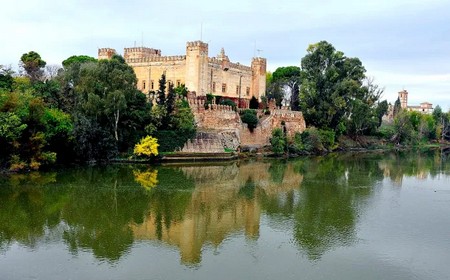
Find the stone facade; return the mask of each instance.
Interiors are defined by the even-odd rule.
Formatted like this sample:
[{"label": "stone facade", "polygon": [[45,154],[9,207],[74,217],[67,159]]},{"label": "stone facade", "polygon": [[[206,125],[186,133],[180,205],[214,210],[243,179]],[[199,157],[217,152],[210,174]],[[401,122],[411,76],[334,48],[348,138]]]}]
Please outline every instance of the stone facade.
[{"label": "stone facade", "polygon": [[[223,49],[216,57],[208,57],[208,44],[201,41],[195,41],[186,43],[186,54],[174,56],[161,56],[161,50],[143,47],[127,48],[124,49],[124,59],[135,71],[138,81],[137,88],[145,93],[158,90],[159,80],[164,72],[166,75],[166,80],[176,86],[183,84],[191,91],[196,93],[199,96],[204,96],[209,93],[226,97],[232,100],[237,104],[241,101],[241,107],[248,107],[249,100],[254,96],[259,99],[265,94],[266,84],[266,58],[256,57],[252,59],[251,67],[231,62]],[[105,59],[109,58],[117,52],[113,49],[107,48],[98,49],[98,59]]]},{"label": "stone facade", "polygon": [[265,115],[260,109],[258,112],[259,122],[256,128],[251,132],[248,128],[246,124],[242,123],[238,112],[234,111],[230,106],[212,104],[205,109],[203,100],[193,98],[188,100],[190,106],[193,112],[198,130],[204,133],[214,134],[217,136],[199,137],[185,144],[182,152],[214,152],[207,147],[215,148],[222,146],[222,152],[227,148],[235,150],[239,147],[253,147],[257,148],[269,145],[272,132],[274,128],[285,128],[287,136],[291,138],[298,132],[303,132],[306,128],[306,124],[302,113],[297,111],[292,111],[288,108],[277,108],[271,106],[270,115]]}]

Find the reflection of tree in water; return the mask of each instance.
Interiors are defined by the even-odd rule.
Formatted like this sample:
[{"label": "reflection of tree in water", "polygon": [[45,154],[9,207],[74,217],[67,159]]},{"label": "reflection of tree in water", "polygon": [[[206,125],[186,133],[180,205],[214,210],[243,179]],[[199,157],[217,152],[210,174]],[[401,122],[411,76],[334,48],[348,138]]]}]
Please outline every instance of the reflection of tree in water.
[{"label": "reflection of tree in water", "polygon": [[276,160],[272,163],[271,164],[269,168],[269,172],[271,176],[272,181],[275,183],[282,183],[283,181],[284,176],[287,164],[284,162]]},{"label": "reflection of tree in water", "polygon": [[356,241],[356,224],[361,205],[372,192],[372,186],[378,181],[382,180],[383,175],[377,164],[378,160],[376,156],[372,158],[365,156],[350,155],[346,156],[338,156],[333,155],[324,157],[301,159],[289,162],[295,172],[301,172],[304,176],[303,181],[299,189],[281,193],[277,196],[262,196],[262,207],[268,215],[277,219],[293,217],[294,221],[294,238],[296,242],[311,260],[319,259],[326,251],[339,246],[346,246]]},{"label": "reflection of tree in water", "polygon": [[[15,242],[31,247],[45,241],[47,233],[64,240],[74,255],[81,249],[90,249],[97,258],[115,261],[128,251],[135,239],[161,240],[179,246],[183,262],[200,263],[202,246],[206,243],[219,244],[228,234],[244,229],[247,237],[258,238],[260,214],[263,210],[272,221],[289,221],[287,230],[294,229],[293,235],[296,242],[309,258],[318,259],[327,251],[340,246],[345,246],[356,241],[356,225],[359,215],[372,192],[372,188],[389,169],[390,175],[417,174],[424,171],[435,174],[442,170],[450,170],[450,163],[438,154],[423,153],[419,158],[416,154],[346,155],[301,159],[286,162],[280,161],[245,163],[220,166],[196,167],[160,167],[156,168],[123,166],[83,168],[52,173],[34,173],[27,175],[20,175],[7,179],[0,177],[0,202],[0,250],[7,250],[10,243]],[[137,183],[152,186],[146,189],[141,187]],[[135,174],[152,174],[140,177]]]},{"label": "reflection of tree in water", "polygon": [[135,178],[135,181],[141,185],[143,187],[149,190],[157,186],[158,182],[157,176],[158,174],[158,170],[151,169],[143,171],[139,170],[133,170],[133,174]]},{"label": "reflection of tree in water", "polygon": [[44,186],[55,181],[56,173],[41,174],[36,172],[26,174],[12,174],[10,177],[0,176],[0,199],[1,203],[0,212],[0,250],[6,250],[13,241],[32,248],[36,246],[38,242],[43,235],[46,228],[54,228],[59,222],[59,214],[54,210],[65,198],[51,193],[48,198],[43,194],[46,190]]},{"label": "reflection of tree in water", "polygon": [[130,222],[138,223],[142,222],[148,205],[148,195],[144,189],[137,188],[131,170],[126,167],[104,167],[106,168],[83,169],[76,173],[71,172],[67,178],[61,179],[61,184],[67,183],[74,186],[69,199],[62,209],[62,217],[69,227],[64,232],[63,237],[72,253],[76,254],[80,248],[85,249],[92,249],[94,255],[98,258],[113,261],[117,260],[129,249],[133,242],[133,233],[129,226]]},{"label": "reflection of tree in water", "polygon": [[429,176],[432,178],[443,172],[448,172],[450,169],[450,162],[446,158],[446,153],[444,148],[443,150],[437,149],[424,149],[426,150],[408,151],[402,151],[395,153],[386,154],[379,162],[379,168],[383,170],[386,177],[388,177],[393,181],[401,185],[402,180],[404,176],[413,176],[419,179],[423,179]]},{"label": "reflection of tree in water", "polygon": [[159,185],[155,188],[154,188],[150,194],[149,204],[149,211],[150,215],[147,218],[154,216],[156,225],[156,234],[159,241],[162,238],[163,226],[167,229],[169,229],[172,223],[182,220],[185,214],[186,209],[190,202],[191,201],[192,191],[195,187],[193,180],[186,177],[180,169],[163,167],[158,170],[158,175]]},{"label": "reflection of tree in water", "polygon": [[249,177],[243,186],[239,188],[238,194],[248,200],[251,200],[255,198],[255,190],[257,186],[251,177]]},{"label": "reflection of tree in water", "polygon": [[[134,241],[132,225],[141,224],[149,213],[156,218],[157,228],[169,227],[173,221],[178,221],[182,219],[187,206],[190,202],[191,195],[194,184],[191,179],[187,179],[179,169],[161,167],[158,174],[159,184],[149,190],[137,186],[134,174],[157,173],[145,168],[134,170],[129,166],[111,166],[107,167],[83,168],[60,171],[56,177],[56,173],[32,173],[24,175],[20,174],[7,177],[0,177],[0,200],[3,204],[0,208],[0,248],[5,251],[14,240],[30,248],[46,240],[45,235],[50,234],[55,238],[62,238],[68,245],[71,252],[75,255],[81,249],[90,249],[97,258],[112,261],[118,260],[130,247]],[[137,178],[150,178],[153,183],[155,176],[145,176]],[[148,180],[142,183],[148,184]]]}]

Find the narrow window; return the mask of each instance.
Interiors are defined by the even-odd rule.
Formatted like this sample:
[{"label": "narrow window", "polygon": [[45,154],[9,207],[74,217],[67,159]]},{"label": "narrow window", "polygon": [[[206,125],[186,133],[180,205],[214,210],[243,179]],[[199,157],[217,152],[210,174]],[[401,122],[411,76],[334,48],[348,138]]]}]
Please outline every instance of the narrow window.
[{"label": "narrow window", "polygon": [[236,86],[236,95],[240,94],[239,93],[239,86]]},{"label": "narrow window", "polygon": [[143,88],[145,91],[146,87],[146,81],[144,79],[143,84]]},{"label": "narrow window", "polygon": [[154,87],[154,82],[155,81],[151,80],[151,88],[153,91]]},{"label": "narrow window", "polygon": [[226,83],[223,83],[222,86],[222,93],[226,93]]},{"label": "narrow window", "polygon": [[177,87],[180,87],[181,85],[181,81],[179,80],[176,81]]},{"label": "narrow window", "polygon": [[216,84],[214,81],[212,87],[212,92],[216,92]]},{"label": "narrow window", "polygon": [[246,90],[246,95],[249,96],[250,94],[250,87],[247,87]]}]

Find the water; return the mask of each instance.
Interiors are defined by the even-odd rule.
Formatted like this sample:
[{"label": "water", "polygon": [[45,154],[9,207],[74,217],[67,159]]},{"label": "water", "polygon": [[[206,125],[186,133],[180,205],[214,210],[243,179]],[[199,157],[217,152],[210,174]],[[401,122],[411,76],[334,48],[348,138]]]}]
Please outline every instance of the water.
[{"label": "water", "polygon": [[225,163],[217,165],[142,166],[122,165],[69,169],[56,172],[36,173],[0,177],[0,279],[397,279],[450,279],[450,271],[450,157],[438,151],[395,154],[340,155],[284,161],[276,160]]}]

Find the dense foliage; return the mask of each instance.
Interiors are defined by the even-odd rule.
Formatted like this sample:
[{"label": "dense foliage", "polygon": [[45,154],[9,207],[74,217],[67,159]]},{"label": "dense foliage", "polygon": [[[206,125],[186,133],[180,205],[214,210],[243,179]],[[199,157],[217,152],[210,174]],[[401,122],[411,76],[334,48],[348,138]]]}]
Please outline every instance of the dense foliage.
[{"label": "dense foliage", "polygon": [[[121,154],[132,154],[135,144],[146,135],[154,136],[161,131],[178,131],[184,141],[195,134],[194,118],[187,102],[178,98],[188,92],[184,87],[176,90],[170,84],[166,92],[165,75],[162,79],[156,105],[152,106],[145,94],[136,89],[137,80],[133,70],[122,57],[116,55],[108,60],[97,60],[87,56],[71,56],[63,62],[64,68],[58,70],[55,76],[44,71],[45,61],[35,52],[29,52],[20,57],[24,75],[17,75],[7,67],[0,67],[0,142],[2,148],[0,152],[0,169],[21,170],[38,169],[45,164],[109,160]],[[167,149],[173,149],[183,144],[178,144]]]},{"label": "dense foliage", "polygon": [[275,98],[277,106],[281,105],[282,99],[287,104],[286,94],[291,94],[290,105],[293,110],[297,109],[296,103],[302,112],[308,127],[306,131],[289,140],[291,150],[296,153],[318,153],[331,150],[336,148],[335,141],[341,136],[349,137],[357,141],[364,136],[380,136],[389,143],[396,144],[415,144],[432,140],[448,140],[450,136],[449,114],[442,113],[441,109],[437,107],[433,116],[419,113],[402,111],[399,98],[391,109],[394,120],[392,124],[382,124],[382,118],[389,111],[389,106],[386,100],[380,100],[384,90],[374,83],[373,79],[365,75],[366,70],[359,59],[346,57],[343,52],[336,50],[329,42],[321,41],[308,47],[306,56],[301,59],[301,67],[291,66],[278,68],[267,76],[267,98]]},{"label": "dense foliage", "polygon": [[155,105],[152,109],[150,115],[151,121],[145,128],[146,133],[158,139],[159,147],[159,151],[164,152],[171,152],[182,148],[185,142],[189,139],[194,137],[196,132],[195,122],[193,114],[189,107],[188,102],[180,98],[185,96],[187,90],[184,86],[176,89],[170,83],[167,90],[167,95],[163,94],[166,92],[166,78],[163,74],[159,82],[159,88],[157,94],[158,97]]}]

